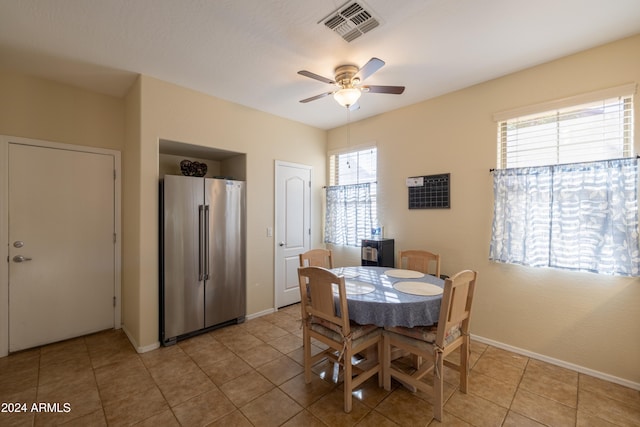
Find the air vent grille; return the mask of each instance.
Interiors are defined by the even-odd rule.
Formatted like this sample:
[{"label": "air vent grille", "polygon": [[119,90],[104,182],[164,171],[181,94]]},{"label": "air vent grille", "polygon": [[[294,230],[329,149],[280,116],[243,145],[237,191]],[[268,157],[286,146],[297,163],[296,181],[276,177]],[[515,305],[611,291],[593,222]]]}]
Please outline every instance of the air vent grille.
[{"label": "air vent grille", "polygon": [[361,1],[349,1],[320,21],[328,28],[339,35],[349,43],[380,25],[380,20],[375,17],[370,8]]}]

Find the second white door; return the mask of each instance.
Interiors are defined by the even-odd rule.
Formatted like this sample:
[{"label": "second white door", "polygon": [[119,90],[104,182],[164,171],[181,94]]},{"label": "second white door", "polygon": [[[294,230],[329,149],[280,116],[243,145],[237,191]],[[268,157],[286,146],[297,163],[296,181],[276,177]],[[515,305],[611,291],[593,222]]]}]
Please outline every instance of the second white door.
[{"label": "second white door", "polygon": [[276,168],[275,175],[276,179],[275,198],[276,207],[275,212],[276,217],[275,252],[275,300],[276,308],[280,308],[300,301],[300,296],[297,273],[297,269],[299,265],[299,254],[305,252],[310,249],[311,228],[310,223],[310,210],[311,203],[310,190],[311,170],[310,166],[284,162],[276,162]]}]

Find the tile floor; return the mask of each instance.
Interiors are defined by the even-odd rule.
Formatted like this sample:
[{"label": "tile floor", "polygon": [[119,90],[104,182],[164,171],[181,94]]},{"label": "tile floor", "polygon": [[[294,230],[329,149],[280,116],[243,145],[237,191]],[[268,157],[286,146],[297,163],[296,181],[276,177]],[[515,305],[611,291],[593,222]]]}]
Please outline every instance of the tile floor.
[{"label": "tile floor", "polygon": [[[595,378],[479,343],[473,342],[469,394],[457,391],[455,372],[447,371],[445,417],[442,424],[433,420],[429,394],[412,394],[395,382],[391,392],[378,388],[375,376],[357,392],[352,413],[344,414],[341,383],[334,383],[331,364],[321,362],[313,369],[317,374],[309,385],[304,384],[299,306],[295,305],[263,317],[221,329],[143,354],[137,354],[122,331],[107,331],[18,353],[0,359],[0,399],[4,410],[16,409],[9,403],[25,404],[27,412],[18,413],[0,412],[0,426],[60,425],[74,426],[132,425],[147,426],[396,426],[583,426],[640,426],[640,392]],[[55,404],[41,412],[31,411],[33,402]]]}]

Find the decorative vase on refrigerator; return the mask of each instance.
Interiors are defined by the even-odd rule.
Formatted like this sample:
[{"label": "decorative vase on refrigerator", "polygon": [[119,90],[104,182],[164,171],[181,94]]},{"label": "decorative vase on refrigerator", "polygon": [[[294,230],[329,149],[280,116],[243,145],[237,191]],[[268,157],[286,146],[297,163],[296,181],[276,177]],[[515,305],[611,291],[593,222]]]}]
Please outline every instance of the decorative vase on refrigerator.
[{"label": "decorative vase on refrigerator", "polygon": [[246,314],[245,251],[245,183],[241,181],[166,175],[161,183],[161,233],[160,340],[163,345],[175,344],[177,340],[226,324],[243,322]]}]

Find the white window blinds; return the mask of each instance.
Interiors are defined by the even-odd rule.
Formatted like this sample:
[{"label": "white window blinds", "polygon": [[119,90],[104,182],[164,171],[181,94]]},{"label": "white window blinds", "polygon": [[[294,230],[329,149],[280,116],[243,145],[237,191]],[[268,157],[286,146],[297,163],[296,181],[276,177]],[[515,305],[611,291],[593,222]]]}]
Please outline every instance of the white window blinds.
[{"label": "white window blinds", "polygon": [[354,151],[330,154],[329,164],[330,184],[326,191],[325,243],[338,245],[361,246],[361,240],[370,236],[371,228],[375,222],[376,206],[377,153],[376,147],[364,147]]},{"label": "white window blinds", "polygon": [[494,116],[498,123],[498,168],[509,168],[582,162],[629,157],[632,153],[633,115],[633,94],[636,85],[626,85],[620,87],[503,113],[499,113]]}]

